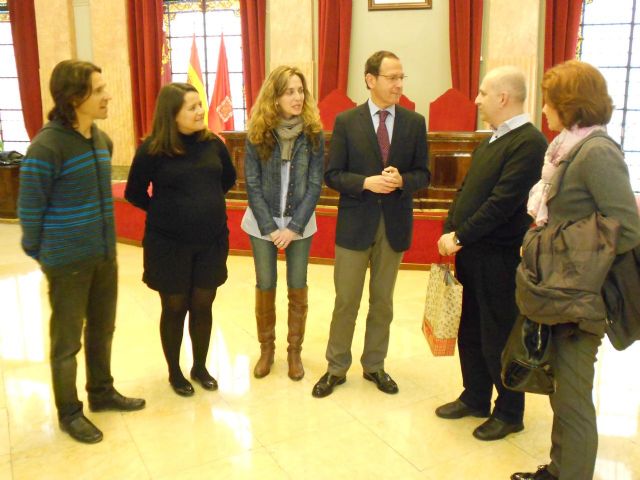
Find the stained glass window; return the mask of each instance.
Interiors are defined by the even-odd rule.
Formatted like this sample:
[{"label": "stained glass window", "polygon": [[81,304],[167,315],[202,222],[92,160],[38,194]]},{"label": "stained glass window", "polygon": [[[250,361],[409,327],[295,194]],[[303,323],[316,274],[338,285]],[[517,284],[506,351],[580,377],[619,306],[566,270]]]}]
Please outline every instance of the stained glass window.
[{"label": "stained glass window", "polygon": [[244,130],[246,119],[242,59],[242,43],[239,0],[199,0],[195,1],[177,0],[164,0],[164,27],[169,46],[169,54],[173,81],[186,82],[193,36],[195,36],[203,78],[202,79],[210,102],[215,82],[221,34],[223,35],[227,58],[234,114],[235,130]]}]

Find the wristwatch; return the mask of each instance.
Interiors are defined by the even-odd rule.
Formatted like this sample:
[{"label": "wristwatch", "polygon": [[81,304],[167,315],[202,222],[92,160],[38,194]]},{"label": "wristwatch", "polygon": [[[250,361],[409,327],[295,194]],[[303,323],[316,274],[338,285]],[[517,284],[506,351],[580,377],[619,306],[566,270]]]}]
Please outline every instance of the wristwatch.
[{"label": "wristwatch", "polygon": [[462,246],[462,244],[456,233],[454,231],[453,239],[456,246]]}]

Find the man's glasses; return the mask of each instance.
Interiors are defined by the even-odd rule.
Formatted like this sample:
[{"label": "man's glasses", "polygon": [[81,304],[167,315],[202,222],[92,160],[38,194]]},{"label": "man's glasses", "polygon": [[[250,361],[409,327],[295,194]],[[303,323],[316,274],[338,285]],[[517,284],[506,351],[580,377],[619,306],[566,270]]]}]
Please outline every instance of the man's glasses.
[{"label": "man's glasses", "polygon": [[383,77],[394,83],[400,81],[404,81],[407,77],[407,75],[388,75],[378,74],[377,76]]}]

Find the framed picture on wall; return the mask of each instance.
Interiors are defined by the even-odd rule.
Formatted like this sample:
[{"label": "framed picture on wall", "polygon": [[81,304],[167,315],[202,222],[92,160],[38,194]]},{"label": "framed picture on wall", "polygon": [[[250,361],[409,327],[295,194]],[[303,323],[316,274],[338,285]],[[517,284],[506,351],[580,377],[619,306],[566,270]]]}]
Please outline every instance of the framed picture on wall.
[{"label": "framed picture on wall", "polygon": [[414,0],[368,0],[368,10],[388,10],[411,9],[425,9],[432,8],[432,0],[422,0],[418,1]]}]

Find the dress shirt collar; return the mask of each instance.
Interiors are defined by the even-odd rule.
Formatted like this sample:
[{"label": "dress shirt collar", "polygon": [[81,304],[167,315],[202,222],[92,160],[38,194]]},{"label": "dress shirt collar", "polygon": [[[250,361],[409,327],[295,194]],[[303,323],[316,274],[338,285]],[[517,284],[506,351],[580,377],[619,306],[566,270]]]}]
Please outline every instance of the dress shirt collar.
[{"label": "dress shirt collar", "polygon": [[490,140],[490,143],[505,135],[507,133],[529,122],[530,120],[528,113],[522,113],[511,118],[500,125],[494,132]]},{"label": "dress shirt collar", "polygon": [[395,104],[394,104],[390,106],[385,109],[382,109],[375,104],[371,98],[368,99],[368,104],[371,116],[375,117],[378,111],[381,110],[385,110],[389,112],[392,117],[395,117]]}]

